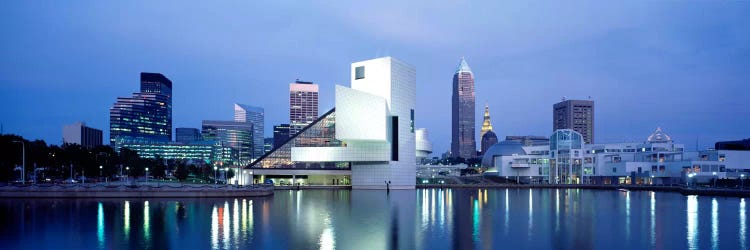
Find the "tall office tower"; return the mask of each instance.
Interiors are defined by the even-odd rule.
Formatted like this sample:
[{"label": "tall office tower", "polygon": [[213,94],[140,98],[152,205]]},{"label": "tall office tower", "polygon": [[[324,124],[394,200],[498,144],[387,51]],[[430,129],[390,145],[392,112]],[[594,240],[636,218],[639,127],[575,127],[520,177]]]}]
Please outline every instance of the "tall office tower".
[{"label": "tall office tower", "polygon": [[280,146],[286,141],[290,138],[290,125],[288,124],[278,124],[280,125],[275,125],[273,128],[273,148],[276,148]]},{"label": "tall office tower", "polygon": [[289,90],[290,116],[290,135],[294,135],[306,126],[310,124],[318,118],[318,102],[319,86],[311,82],[306,82],[297,80],[293,83],[290,83]]},{"label": "tall office tower", "polygon": [[482,125],[480,134],[480,138],[482,138],[486,132],[494,130],[491,123],[489,109],[487,104],[485,107],[483,124]]},{"label": "tall office tower", "polygon": [[200,130],[196,128],[176,128],[175,130],[176,138],[176,142],[187,143],[202,141],[202,138]]},{"label": "tall office tower", "polygon": [[462,58],[453,77],[452,114],[452,132],[451,153],[452,157],[460,157],[465,159],[476,158],[475,126],[475,109],[474,76],[466,61]]},{"label": "tall office tower", "polygon": [[79,122],[69,125],[65,125],[63,128],[63,144],[78,144],[85,148],[91,148],[102,145],[102,130],[97,129],[85,126],[85,123]]},{"label": "tall office tower", "polygon": [[114,145],[119,141],[171,141],[172,137],[172,82],[160,73],[141,73],[141,92],[134,93],[132,97],[118,97],[117,101],[110,110],[110,143]]},{"label": "tall office tower", "polygon": [[256,107],[242,104],[234,104],[234,120],[238,122],[247,122],[252,123],[253,129],[253,158],[256,159],[263,155],[265,151],[264,148],[264,109],[260,107]]},{"label": "tall office tower", "polygon": [[[224,121],[202,120],[202,136],[204,140],[217,142],[224,147],[230,147],[232,150],[231,155],[231,159],[244,165],[251,162],[253,155],[254,144],[253,139],[253,123],[232,121]],[[263,146],[263,142],[261,142],[261,146]]]},{"label": "tall office tower", "polygon": [[594,143],[594,102],[590,100],[564,100],[561,102],[554,104],[553,109],[553,131],[560,129],[570,129],[574,130],[582,135],[585,143],[590,144]]}]

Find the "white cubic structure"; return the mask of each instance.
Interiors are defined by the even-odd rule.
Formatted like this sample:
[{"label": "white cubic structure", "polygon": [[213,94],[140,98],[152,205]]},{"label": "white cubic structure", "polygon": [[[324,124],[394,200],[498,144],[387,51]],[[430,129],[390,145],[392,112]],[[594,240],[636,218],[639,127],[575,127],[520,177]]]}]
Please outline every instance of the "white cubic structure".
[{"label": "white cubic structure", "polygon": [[336,145],[331,147],[320,146],[312,147],[296,146],[291,149],[291,162],[349,162],[351,166],[351,183],[353,189],[414,189],[416,180],[416,168],[414,114],[416,91],[416,73],[414,67],[391,57],[384,57],[365,61],[356,62],[351,65],[351,88],[336,85],[336,108],[335,139],[341,141],[341,146]]}]

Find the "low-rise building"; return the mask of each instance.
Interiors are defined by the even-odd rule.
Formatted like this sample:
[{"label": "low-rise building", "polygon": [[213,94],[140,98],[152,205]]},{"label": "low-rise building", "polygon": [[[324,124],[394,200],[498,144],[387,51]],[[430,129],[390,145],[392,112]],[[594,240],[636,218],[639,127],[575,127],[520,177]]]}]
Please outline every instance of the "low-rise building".
[{"label": "low-rise building", "polygon": [[516,140],[507,140],[490,147],[482,162],[483,166],[488,168],[485,174],[501,176],[523,183],[605,184],[658,184],[663,185],[685,183],[691,178],[698,182],[705,182],[718,178],[739,178],[750,175],[750,151],[710,150],[695,152],[686,152],[684,145],[676,143],[658,127],[643,143],[584,144],[580,134],[571,130],[558,130],[551,136],[549,145],[525,145]]}]

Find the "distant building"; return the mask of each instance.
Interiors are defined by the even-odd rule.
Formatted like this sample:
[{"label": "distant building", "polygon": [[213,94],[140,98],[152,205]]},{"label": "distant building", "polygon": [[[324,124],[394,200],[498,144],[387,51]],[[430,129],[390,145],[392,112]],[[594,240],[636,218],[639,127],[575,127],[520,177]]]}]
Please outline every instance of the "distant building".
[{"label": "distant building", "polygon": [[215,141],[194,141],[189,143],[162,141],[152,141],[146,142],[129,140],[120,142],[117,145],[122,148],[127,148],[136,152],[140,157],[152,159],[158,157],[167,160],[184,160],[202,162],[204,163],[233,161],[231,148],[224,146]]},{"label": "distant building", "polygon": [[77,144],[83,147],[87,148],[91,148],[102,145],[102,130],[97,129],[85,126],[85,123],[79,122],[75,122],[77,123],[63,126],[63,144]]},{"label": "distant building", "polygon": [[474,158],[477,156],[476,151],[475,126],[475,104],[474,75],[463,57],[453,76],[452,113],[452,132],[451,151],[452,157],[460,157],[466,159]]},{"label": "distant building", "polygon": [[264,154],[270,152],[273,148],[274,138],[264,138]]},{"label": "distant building", "polygon": [[422,163],[432,152],[433,148],[431,143],[428,138],[428,132],[426,128],[419,128],[415,130],[416,157],[417,163]]},{"label": "distant building", "polygon": [[480,142],[481,148],[481,152],[482,154],[491,146],[498,143],[498,138],[493,129],[491,122],[489,110],[487,104],[485,107],[483,124],[482,125],[480,136],[481,140]]},{"label": "distant building", "polygon": [[118,97],[117,101],[110,109],[110,143],[116,146],[116,141],[127,141],[131,140],[142,141],[172,141],[172,82],[160,73],[141,73],[141,88],[139,93],[134,93],[132,97]]},{"label": "distant building", "polygon": [[202,123],[202,136],[204,140],[215,141],[222,146],[232,148],[231,158],[234,162],[239,161],[240,164],[245,164],[251,162],[253,159],[253,127],[252,123],[232,121],[222,121],[204,120]]},{"label": "distant building", "polygon": [[731,141],[724,141],[716,142],[715,145],[715,149],[718,150],[750,150],[750,139],[743,139],[745,140]]},{"label": "distant building", "polygon": [[297,80],[293,83],[290,83],[289,88],[290,120],[290,135],[294,135],[306,126],[310,124],[318,118],[319,92],[319,86],[311,82]]},{"label": "distant building", "polygon": [[590,144],[595,142],[594,137],[594,102],[590,100],[564,100],[564,101],[554,104],[553,109],[553,130],[566,129],[572,129],[580,133],[583,137],[585,143]]},{"label": "distant building", "polygon": [[245,122],[252,123],[253,129],[253,153],[252,158],[256,159],[263,155],[265,151],[264,146],[264,109],[260,107],[256,107],[242,104],[234,104],[234,117],[236,122]]},{"label": "distant building", "polygon": [[198,141],[202,141],[202,138],[200,130],[196,128],[176,128],[175,130],[176,138],[176,142],[185,143],[189,143]]},{"label": "distant building", "polygon": [[275,148],[279,147],[286,141],[290,138],[290,124],[278,124],[280,125],[275,125],[273,128],[273,148]]},{"label": "distant building", "polygon": [[750,160],[750,151],[724,150],[709,150],[694,152],[686,152],[684,145],[675,143],[661,128],[657,128],[644,142],[593,144],[584,144],[581,134],[571,129],[558,130],[553,133],[547,145],[525,145],[517,141],[506,140],[490,147],[483,157],[482,165],[488,168],[486,175],[495,175],[525,183],[608,184],[650,184],[665,185],[692,182],[709,183],[715,179],[736,179],[743,178],[743,174],[750,172],[750,168],[747,164]]},{"label": "distant building", "polygon": [[506,136],[505,140],[508,141],[515,141],[520,143],[524,146],[530,146],[549,145],[550,141],[550,138],[546,136],[533,136],[529,135],[527,136]]}]

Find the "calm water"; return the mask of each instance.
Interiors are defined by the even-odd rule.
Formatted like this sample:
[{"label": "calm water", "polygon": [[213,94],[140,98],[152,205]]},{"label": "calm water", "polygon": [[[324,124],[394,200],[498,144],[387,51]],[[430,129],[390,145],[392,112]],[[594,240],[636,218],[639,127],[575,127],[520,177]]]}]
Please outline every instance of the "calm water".
[{"label": "calm water", "polygon": [[172,249],[272,249],[386,249],[390,248],[411,249],[515,249],[519,248],[612,249],[749,249],[748,199],[713,197],[683,196],[676,193],[630,192],[587,190],[502,189],[474,190],[427,189],[412,191],[392,191],[389,196],[383,191],[333,191],[327,190],[277,191],[273,197],[246,199],[134,199],[70,200],[58,199],[0,200],[0,248],[49,249],[86,248],[126,249],[131,248]]}]

